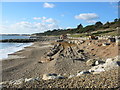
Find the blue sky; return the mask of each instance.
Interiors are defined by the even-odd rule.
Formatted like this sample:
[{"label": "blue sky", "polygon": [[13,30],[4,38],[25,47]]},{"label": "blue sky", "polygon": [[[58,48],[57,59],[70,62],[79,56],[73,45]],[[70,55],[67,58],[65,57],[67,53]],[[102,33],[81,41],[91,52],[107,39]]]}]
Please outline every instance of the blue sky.
[{"label": "blue sky", "polygon": [[112,21],[119,16],[118,15],[117,3],[103,2],[50,2],[46,3],[42,2],[5,2],[3,3],[2,4],[2,25],[0,25],[0,32],[3,33],[27,33],[34,33],[43,32],[49,30],[60,28],[71,28],[75,27],[79,24],[81,24],[84,26],[93,24],[98,21],[100,21],[104,23],[108,21]]}]

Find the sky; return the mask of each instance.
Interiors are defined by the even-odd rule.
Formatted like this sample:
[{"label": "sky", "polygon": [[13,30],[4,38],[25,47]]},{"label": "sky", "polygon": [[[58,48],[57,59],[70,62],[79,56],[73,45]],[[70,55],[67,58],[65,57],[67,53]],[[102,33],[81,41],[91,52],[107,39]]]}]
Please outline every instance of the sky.
[{"label": "sky", "polygon": [[2,2],[2,23],[0,23],[0,33],[5,34],[9,34],[7,33],[14,34],[29,34],[43,32],[49,30],[58,29],[62,29],[73,28],[77,27],[77,25],[81,24],[84,26],[94,24],[98,21],[102,21],[100,22],[105,23],[108,21],[112,21],[116,18],[118,18],[118,12],[117,1],[116,3],[106,2]]}]

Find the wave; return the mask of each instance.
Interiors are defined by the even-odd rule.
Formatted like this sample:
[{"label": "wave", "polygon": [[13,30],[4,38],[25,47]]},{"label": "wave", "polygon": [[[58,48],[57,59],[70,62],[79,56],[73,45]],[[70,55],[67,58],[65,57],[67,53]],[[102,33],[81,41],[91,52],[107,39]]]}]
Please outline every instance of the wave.
[{"label": "wave", "polygon": [[33,44],[31,43],[0,43],[0,47],[1,45],[0,50],[0,59],[4,59],[8,58],[8,54],[11,54],[20,50],[24,49],[24,47],[31,46]]}]

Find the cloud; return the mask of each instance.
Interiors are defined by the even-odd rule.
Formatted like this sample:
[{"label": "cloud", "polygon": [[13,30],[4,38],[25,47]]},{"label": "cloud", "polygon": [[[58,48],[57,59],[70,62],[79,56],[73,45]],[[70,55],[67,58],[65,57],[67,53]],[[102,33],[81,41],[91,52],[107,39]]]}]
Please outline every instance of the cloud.
[{"label": "cloud", "polygon": [[45,17],[40,18],[43,19],[43,20],[47,18]]},{"label": "cloud", "polygon": [[36,20],[40,20],[42,18],[38,17],[35,17],[32,19]]},{"label": "cloud", "polygon": [[56,6],[54,4],[50,3],[44,3],[43,6],[45,8],[54,8]]},{"label": "cloud", "polygon": [[97,14],[93,13],[84,13],[82,14],[76,15],[75,17],[76,19],[89,20],[97,19],[99,16]]},{"label": "cloud", "polygon": [[50,23],[57,23],[57,21],[51,18],[47,18],[49,19],[44,19],[43,22]]},{"label": "cloud", "polygon": [[18,33],[24,34],[22,33],[26,34],[31,33],[36,33],[43,32],[48,30],[59,29],[59,27],[56,20],[55,20],[51,18],[41,17],[41,21],[39,22],[32,22],[22,21],[8,26],[4,25],[0,26],[0,31],[1,29],[0,33],[15,33],[20,34]]},{"label": "cloud", "polygon": [[77,16],[76,14],[75,19],[79,19],[84,20],[89,23],[93,23],[97,21],[94,20],[99,18],[99,16],[95,13],[83,13],[78,15]]}]

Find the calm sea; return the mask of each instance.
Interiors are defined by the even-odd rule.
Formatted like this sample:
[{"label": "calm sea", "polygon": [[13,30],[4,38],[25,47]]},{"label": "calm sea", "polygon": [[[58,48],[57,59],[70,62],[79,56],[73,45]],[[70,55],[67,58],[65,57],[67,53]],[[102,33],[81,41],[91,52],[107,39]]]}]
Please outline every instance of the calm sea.
[{"label": "calm sea", "polygon": [[[24,47],[32,45],[32,43],[0,43],[0,59],[4,59],[8,57],[8,54],[10,54],[23,49]],[[0,40],[5,39],[26,39],[30,37],[28,36],[0,36]]]}]

